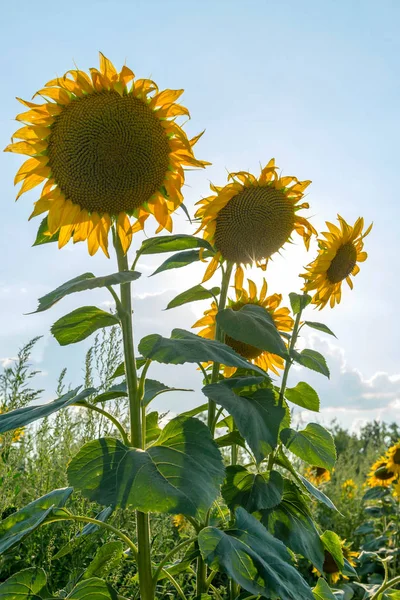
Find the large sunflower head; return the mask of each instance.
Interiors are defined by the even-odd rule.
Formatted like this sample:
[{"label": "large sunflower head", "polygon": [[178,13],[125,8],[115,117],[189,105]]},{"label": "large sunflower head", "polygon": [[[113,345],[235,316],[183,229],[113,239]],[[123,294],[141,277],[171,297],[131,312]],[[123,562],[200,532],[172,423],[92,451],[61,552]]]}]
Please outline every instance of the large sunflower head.
[{"label": "large sunflower head", "polygon": [[370,487],[378,487],[380,486],[387,487],[397,478],[397,474],[388,467],[388,461],[386,457],[381,457],[372,465],[369,473],[367,482]]},{"label": "large sunflower head", "polygon": [[363,251],[364,237],[368,235],[372,227],[372,223],[363,234],[364,218],[358,218],[352,227],[338,214],[340,228],[331,223],[326,222],[329,231],[322,234],[325,239],[319,239],[319,252],[317,258],[308,265],[306,274],[301,275],[306,281],[303,291],[308,292],[315,292],[312,300],[321,310],[329,301],[331,308],[340,303],[342,283],[344,279],[352,290],[353,284],[351,277],[357,275],[360,269],[357,263],[365,261],[367,257],[367,253]]},{"label": "large sunflower head", "polygon": [[[18,115],[16,119],[25,125],[12,136],[18,140],[7,146],[6,151],[24,154],[30,157],[17,172],[15,183],[23,182],[17,197],[45,181],[43,190],[31,216],[47,213],[47,228],[50,235],[59,233],[59,247],[64,246],[72,237],[74,242],[87,240],[91,256],[101,247],[107,255],[109,229],[114,221],[125,253],[131,242],[132,234],[142,228],[150,214],[160,223],[157,232],[164,228],[171,232],[172,226],[171,214],[182,202],[181,188],[184,182],[183,166],[204,167],[207,163],[195,159],[192,148],[200,136],[189,140],[183,130],[176,122],[176,116],[189,115],[187,108],[175,103],[184,90],[160,90],[152,80],[134,78],[134,73],[124,65],[119,73],[110,61],[100,53],[100,70],[90,68],[90,75],[77,69],[69,71],[62,77],[50,81],[37,94],[45,100],[43,104],[21,101],[29,110]],[[136,223],[132,226],[129,217],[136,217]]]},{"label": "large sunflower head", "polygon": [[[285,307],[279,308],[283,297],[279,294],[274,294],[267,297],[267,283],[264,278],[260,293],[258,295],[256,283],[248,279],[248,291],[243,286],[242,271],[239,271],[235,284],[236,299],[228,299],[228,306],[233,310],[239,310],[244,306],[248,304],[256,305],[265,309],[270,315],[278,331],[285,332],[291,331],[293,327],[293,319],[291,318],[289,309]],[[246,359],[257,365],[266,371],[270,370],[276,374],[279,373],[278,369],[284,369],[284,361],[281,357],[236,340],[229,336],[225,336],[225,343]],[[218,310],[217,304],[213,302],[210,309],[206,310],[203,317],[192,326],[195,327],[203,327],[199,333],[200,336],[211,339],[215,339],[216,317]],[[224,370],[226,376],[233,374],[237,369],[226,366]]]},{"label": "large sunflower head", "polygon": [[267,260],[287,242],[295,231],[301,235],[307,248],[312,234],[316,232],[312,225],[303,217],[298,214],[299,210],[310,207],[307,202],[299,204],[310,181],[299,181],[295,176],[280,177],[273,158],[262,171],[258,179],[250,173],[245,172],[231,173],[228,177],[229,183],[224,187],[211,186],[214,195],[201,200],[195,216],[201,221],[199,230],[203,230],[204,238],[214,245],[217,252],[207,270],[205,279],[211,277],[222,259],[237,264],[249,264],[254,262],[264,268]]},{"label": "large sunflower head", "polygon": [[396,475],[400,475],[400,441],[390,447],[387,453],[387,469],[391,472],[395,473]]},{"label": "large sunflower head", "polygon": [[[323,566],[323,572],[327,577],[331,584],[336,584],[342,576],[345,581],[349,578],[342,574],[339,566],[336,562],[334,558],[331,553],[325,550],[325,556]],[[343,556],[353,568],[356,565],[355,560],[358,556],[358,553],[351,550],[351,545],[345,542],[345,540],[341,540],[341,545]],[[321,575],[318,570],[314,567],[313,572]]]},{"label": "large sunflower head", "polygon": [[316,486],[318,486],[331,480],[331,474],[329,470],[325,468],[316,466],[311,466],[306,469],[305,476],[308,480]]}]

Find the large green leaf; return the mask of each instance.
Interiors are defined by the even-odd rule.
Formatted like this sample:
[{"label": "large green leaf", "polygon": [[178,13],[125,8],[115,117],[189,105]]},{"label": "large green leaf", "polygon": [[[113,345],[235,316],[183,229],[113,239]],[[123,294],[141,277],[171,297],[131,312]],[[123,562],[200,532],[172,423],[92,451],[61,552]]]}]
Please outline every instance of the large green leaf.
[{"label": "large green leaf", "polygon": [[313,593],[316,600],[337,600],[331,589],[327,583],[323,578],[319,578],[317,584],[313,589]]},{"label": "large green leaf", "polygon": [[54,508],[62,508],[65,504],[74,489],[70,487],[53,491],[32,502],[0,522],[0,554],[20,543],[25,537],[29,535],[50,518]]},{"label": "large green leaf", "polygon": [[114,589],[107,583],[101,579],[94,577],[90,579],[83,580],[76,585],[70,594],[68,594],[67,599],[74,600],[118,600],[118,595]]},{"label": "large green leaf", "polygon": [[155,440],[158,439],[161,434],[161,429],[158,424],[159,416],[158,412],[154,411],[146,415],[146,446]]},{"label": "large green leaf", "polygon": [[302,310],[311,302],[312,298],[307,294],[302,294],[302,295],[295,293],[291,293],[289,294],[290,302],[293,314],[295,315],[297,314]]},{"label": "large green leaf", "polygon": [[304,324],[312,328],[322,332],[326,333],[335,337],[337,336],[324,324],[317,322],[305,321]]},{"label": "large green leaf", "polygon": [[265,308],[256,305],[248,304],[236,311],[230,308],[219,311],[216,317],[217,322],[226,335],[230,336],[234,339],[253,346],[261,350],[267,351],[283,357],[288,357],[287,350],[285,345],[275,325],[271,316]]},{"label": "large green leaf", "polygon": [[334,504],[321,490],[316,487],[309,481],[299,474],[297,475],[303,485],[310,494],[320,502],[324,504],[329,508],[333,510],[338,511],[338,510]]},{"label": "large green leaf", "polygon": [[156,443],[146,451],[126,447],[118,439],[106,438],[93,441],[83,446],[70,463],[67,470],[69,482],[92,501],[115,506],[136,508],[144,512],[165,512],[176,514],[194,515],[207,510],[218,494],[224,475],[224,470],[221,455],[206,426],[198,420],[180,416],[170,421],[165,427]]},{"label": "large green leaf", "polygon": [[324,375],[329,378],[330,376],[330,372],[325,359],[320,353],[314,350],[310,349],[304,349],[299,353],[295,351],[292,352],[292,356],[295,361],[301,365]]},{"label": "large green leaf", "polygon": [[188,251],[179,252],[170,257],[161,264],[151,275],[152,276],[165,271],[177,268],[181,268],[200,260],[199,250],[186,250]]},{"label": "large green leaf", "polygon": [[312,562],[316,566],[318,570],[322,571],[324,560],[324,547],[322,543],[318,532],[309,512],[306,504],[295,484],[287,478],[284,482],[284,491],[282,500],[280,504],[274,508],[262,511],[262,517],[261,521],[274,536],[279,539],[294,552],[303,556]]},{"label": "large green leaf", "polygon": [[220,292],[220,288],[216,287],[212,288],[209,290],[198,284],[176,296],[173,300],[171,300],[167,306],[167,310],[168,309],[174,308],[190,302],[203,300],[211,298],[215,298]]},{"label": "large green leaf", "polygon": [[124,554],[124,547],[121,541],[112,541],[106,543],[99,547],[93,559],[83,574],[82,579],[89,579],[93,577],[103,577],[109,573],[114,568],[118,565]]},{"label": "large green leaf", "polygon": [[39,568],[28,568],[16,573],[1,584],[0,585],[0,600],[42,600],[42,598],[39,594],[46,584],[46,575],[43,569]]},{"label": "large green leaf", "polygon": [[47,216],[42,220],[38,229],[37,234],[35,241],[32,246],[36,246],[54,242],[58,241],[59,237],[59,231],[52,235],[49,234],[48,221]]},{"label": "large green leaf", "polygon": [[214,250],[210,243],[203,239],[195,236],[183,234],[176,234],[178,235],[158,236],[144,240],[139,251],[140,254],[153,254],[170,252],[174,252],[196,248],[205,248],[214,253]]},{"label": "large green leaf", "polygon": [[326,551],[329,552],[340,570],[344,569],[344,559],[340,537],[336,533],[332,531],[326,530],[321,537],[321,540]]},{"label": "large green leaf", "polygon": [[236,525],[234,529],[223,531],[213,527],[207,527],[200,532],[198,540],[201,552],[206,563],[213,569],[223,571],[246,590],[252,594],[275,598],[283,598],[287,600],[314,600],[311,590],[299,573],[292,565],[290,555],[283,543],[275,538],[252,516],[240,507],[236,512]]},{"label": "large green leaf", "polygon": [[244,466],[238,465],[227,466],[226,473],[226,478],[222,488],[222,495],[229,508],[233,509],[240,506],[250,513],[264,509],[269,509],[279,504],[282,498],[283,490],[283,478],[276,470],[269,473],[253,473],[248,471]]},{"label": "large green leaf", "polygon": [[38,299],[39,304],[35,313],[45,311],[51,307],[64,297],[72,293],[84,291],[101,287],[105,287],[130,282],[139,278],[141,274],[134,271],[124,271],[105,276],[96,277],[91,273],[85,273],[66,282],[51,292]]},{"label": "large green leaf", "polygon": [[261,462],[277,445],[279,429],[285,414],[285,408],[277,405],[273,389],[267,388],[261,389],[248,396],[240,396],[222,382],[205,386],[202,390],[206,396],[226,409],[232,416],[240,433],[252,450],[257,462]]},{"label": "large green leaf", "polygon": [[248,362],[228,346],[215,340],[210,340],[181,329],[174,329],[171,334],[171,338],[166,338],[157,334],[148,335],[139,342],[139,351],[145,357],[161,363],[172,364],[197,363],[212,361],[228,366],[237,367],[242,367],[258,373],[266,377],[268,377],[264,371],[255,365]]},{"label": "large green leaf", "polygon": [[163,393],[176,391],[187,392],[193,392],[193,389],[179,388],[172,388],[156,380],[150,379],[145,379],[145,386],[144,395],[142,401],[142,406],[147,406],[154,398]]},{"label": "large green leaf", "polygon": [[28,406],[4,413],[0,414],[0,433],[23,427],[37,420],[48,416],[72,404],[77,404],[95,392],[95,388],[89,388],[84,390],[78,394],[80,386],[53,401],[45,404]]},{"label": "large green leaf", "polygon": [[282,441],[291,452],[306,462],[311,465],[330,469],[334,466],[336,459],[336,449],[332,435],[324,428],[320,424],[309,423],[304,430],[298,431],[288,428],[282,430],[280,436]]},{"label": "large green leaf", "polygon": [[313,411],[319,412],[320,405],[320,401],[317,393],[310,385],[305,382],[300,382],[293,388],[287,388],[285,392],[285,397],[291,402],[299,406],[307,409]]},{"label": "large green leaf", "polygon": [[85,339],[97,330],[102,328],[119,324],[118,318],[110,313],[93,306],[87,306],[79,308],[64,316],[55,322],[51,328],[51,332],[54,336],[61,346],[67,345],[79,342]]}]

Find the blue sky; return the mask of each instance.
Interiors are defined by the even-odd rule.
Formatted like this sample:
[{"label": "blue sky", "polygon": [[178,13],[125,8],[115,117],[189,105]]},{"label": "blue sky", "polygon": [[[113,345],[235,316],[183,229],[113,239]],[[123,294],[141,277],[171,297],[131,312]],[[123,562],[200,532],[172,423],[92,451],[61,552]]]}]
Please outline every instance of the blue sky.
[{"label": "blue sky", "polygon": [[[255,173],[273,156],[285,173],[314,181],[307,193],[314,225],[321,230],[325,220],[334,220],[337,212],[352,222],[361,215],[375,226],[365,244],[370,257],[355,280],[355,291],[345,290],[341,306],[308,317],[326,322],[337,334],[338,340],[324,340],[315,334],[302,342],[324,350],[333,370],[330,384],[321,377],[295,371],[292,380],[307,377],[321,394],[324,420],[337,416],[347,425],[355,427],[368,418],[400,419],[400,371],[396,314],[398,300],[399,208],[395,179],[398,165],[400,44],[398,33],[400,6],[395,0],[379,3],[368,1],[271,0],[167,1],[72,1],[65,3],[43,1],[39,4],[18,0],[3,6],[0,32],[2,85],[0,119],[0,135],[4,147],[17,126],[13,120],[19,109],[15,95],[28,99],[50,79],[77,65],[83,70],[97,65],[99,49],[119,67],[126,61],[138,77],[152,77],[162,88],[185,88],[183,101],[193,115],[186,128],[190,135],[207,128],[195,154],[213,163],[206,171],[188,173],[184,201],[192,212],[194,203],[208,192],[208,183],[224,184],[227,171],[250,170]],[[86,294],[60,302],[52,311],[41,315],[22,316],[36,307],[36,298],[70,278],[89,270],[99,275],[115,271],[114,264],[99,254],[90,259],[83,244],[58,250],[54,247],[31,248],[39,221],[26,221],[38,193],[25,194],[16,204],[13,177],[23,158],[4,153],[0,158],[2,217],[0,284],[0,359],[14,357],[20,345],[36,334],[44,334],[34,358],[44,373],[41,382],[50,398],[58,371],[66,364],[73,383],[81,378],[81,361],[88,344],[61,349],[49,335],[49,327],[55,319],[83,303],[107,306],[107,292]],[[198,282],[202,272],[196,268],[150,279],[146,277],[159,260],[153,257],[143,265],[143,278],[136,284],[137,337],[154,332],[168,333],[174,325],[189,328],[206,306],[202,304],[165,314],[161,311],[175,294]],[[298,239],[272,264],[268,276],[270,291],[286,293],[301,287],[297,275],[313,257],[315,245],[307,256]],[[168,384],[184,382],[198,388],[199,377],[191,367],[156,368],[153,374]],[[192,405],[200,399],[198,392],[190,397],[166,397],[159,406],[177,411]],[[182,216],[177,217],[175,231],[193,231]],[[150,223],[146,234],[153,235],[155,227]]]}]

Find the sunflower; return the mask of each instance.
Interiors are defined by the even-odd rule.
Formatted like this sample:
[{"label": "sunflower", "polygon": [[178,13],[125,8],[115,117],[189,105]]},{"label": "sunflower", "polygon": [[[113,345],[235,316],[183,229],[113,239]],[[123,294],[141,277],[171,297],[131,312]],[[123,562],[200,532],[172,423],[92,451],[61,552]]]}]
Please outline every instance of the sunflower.
[{"label": "sunflower", "polygon": [[388,468],[388,461],[385,457],[381,457],[372,465],[369,473],[367,482],[370,487],[377,487],[382,486],[386,487],[390,485],[396,478],[398,475]]},{"label": "sunflower", "polygon": [[357,488],[357,486],[353,479],[348,479],[343,482],[341,486],[342,490],[342,493],[350,499],[354,498],[354,495]]},{"label": "sunflower", "polygon": [[[327,577],[331,584],[336,584],[341,577],[346,581],[348,577],[342,574],[340,569],[331,553],[325,550],[325,557],[323,565],[323,572]],[[351,545],[347,544],[345,540],[341,540],[341,545],[343,556],[353,568],[356,566],[355,560],[358,556],[358,552],[351,551]],[[314,566],[313,572],[320,576],[322,575]]]},{"label": "sunflower", "polygon": [[322,467],[311,466],[306,469],[305,476],[310,482],[316,486],[318,486],[331,480],[331,474],[329,470]]},{"label": "sunflower", "polygon": [[173,527],[175,527],[179,533],[182,533],[187,527],[187,523],[183,514],[176,514],[178,515],[173,515],[171,519]]},{"label": "sunflower", "polygon": [[331,308],[340,303],[342,281],[346,280],[349,287],[353,290],[353,283],[351,277],[357,275],[360,269],[357,263],[367,260],[367,253],[363,251],[364,244],[363,239],[368,235],[372,228],[372,223],[363,234],[364,218],[358,218],[352,227],[338,214],[340,229],[330,222],[326,222],[329,231],[322,234],[326,239],[319,239],[319,252],[317,258],[307,266],[307,272],[301,275],[306,281],[303,291],[308,292],[316,290],[312,302],[322,309],[329,301]]},{"label": "sunflower", "polygon": [[[205,167],[208,163],[195,159],[192,148],[202,134],[190,140],[175,120],[176,116],[189,115],[187,108],[175,103],[184,90],[160,90],[152,80],[134,78],[134,74],[126,65],[118,72],[110,61],[100,53],[100,70],[90,68],[90,75],[78,69],[68,71],[63,77],[51,80],[36,94],[45,99],[44,105],[20,100],[28,110],[18,115],[16,119],[25,125],[12,136],[19,141],[10,144],[4,151],[26,154],[30,157],[16,173],[15,184],[23,182],[17,197],[44,182],[44,187],[30,218],[47,212],[48,235],[58,234],[58,244],[61,249],[72,237],[74,242],[87,240],[89,252],[92,256],[100,246],[108,257],[108,232],[114,222],[124,253],[129,248],[133,233],[143,228],[145,220],[152,214],[159,224],[157,233],[163,229],[172,230],[171,214],[183,201],[181,190],[184,180],[183,166]],[[136,217],[133,227],[129,217]]]},{"label": "sunflower", "polygon": [[246,265],[253,262],[265,269],[267,260],[289,240],[294,230],[301,235],[307,248],[312,234],[316,234],[315,228],[305,219],[297,214],[300,209],[310,208],[308,203],[298,204],[304,195],[304,191],[311,181],[299,181],[295,176],[280,177],[273,158],[262,171],[258,179],[248,172],[231,173],[228,177],[229,182],[224,188],[211,185],[211,189],[215,194],[197,202],[200,206],[195,215],[201,222],[198,231],[203,230],[203,237],[213,245],[217,251],[206,271],[204,281],[210,278],[223,260],[239,265]]},{"label": "sunflower", "polygon": [[400,479],[398,479],[394,482],[393,487],[393,496],[398,499],[400,500]]},{"label": "sunflower", "polygon": [[388,470],[396,474],[396,475],[400,475],[400,441],[388,449],[387,454],[387,466]]},{"label": "sunflower", "polygon": [[[278,331],[285,332],[291,331],[293,327],[293,319],[291,318],[289,309],[284,307],[279,308],[282,300],[282,295],[278,294],[267,296],[267,283],[264,278],[259,297],[256,284],[252,281],[248,279],[248,292],[243,286],[243,280],[237,277],[235,288],[236,296],[235,300],[228,299],[228,306],[235,311],[239,310],[244,306],[249,304],[259,306],[265,309],[270,315]],[[225,343],[239,354],[266,371],[270,370],[278,375],[278,369],[284,369],[284,359],[274,354],[259,349],[251,345],[236,340],[226,334],[225,339]],[[216,316],[218,312],[218,307],[216,302],[212,302],[211,309],[205,311],[204,316],[192,326],[194,327],[205,327],[199,332],[199,336],[210,339],[215,339],[216,321]],[[231,376],[237,369],[233,367],[224,367],[224,372],[227,377]]]}]

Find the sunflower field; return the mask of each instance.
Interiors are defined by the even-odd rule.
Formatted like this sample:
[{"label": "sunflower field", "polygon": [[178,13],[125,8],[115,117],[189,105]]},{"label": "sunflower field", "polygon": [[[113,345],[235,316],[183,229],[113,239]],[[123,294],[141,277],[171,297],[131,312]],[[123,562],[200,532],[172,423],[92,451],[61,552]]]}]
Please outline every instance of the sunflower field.
[{"label": "sunflower field", "polygon": [[[0,600],[152,600],[156,599],[205,600],[400,600],[400,430],[381,425],[353,437],[334,424],[328,430],[316,421],[323,400],[306,380],[289,387],[289,371],[300,366],[329,379],[330,369],[322,353],[302,345],[302,332],[311,329],[333,337],[330,327],[314,319],[315,310],[337,309],[368,256],[364,248],[372,228],[361,216],[352,224],[340,215],[320,233],[313,224],[306,192],[312,181],[282,174],[273,159],[263,163],[258,176],[245,171],[229,173],[227,182],[211,183],[211,195],[199,200],[193,217],[184,204],[185,170],[206,168],[209,163],[196,157],[193,150],[203,133],[190,139],[183,128],[190,111],[177,102],[184,90],[160,89],[152,79],[138,79],[127,65],[118,69],[100,52],[100,66],[86,72],[76,68],[46,83],[16,117],[19,127],[5,151],[28,156],[15,175],[19,195],[42,186],[29,218],[40,217],[35,245],[51,244],[54,253],[71,243],[85,242],[90,257],[100,252],[115,265],[107,275],[86,272],[60,284],[39,299],[36,313],[47,311],[67,296],[101,288],[109,293],[112,310],[83,305],[55,321],[50,331],[60,346],[76,344],[95,334],[95,340],[86,358],[84,381],[68,383],[63,369],[55,398],[49,402],[30,386],[35,374],[28,362],[35,339],[22,349],[14,366],[6,368],[1,378],[0,403]],[[175,296],[165,308],[178,310],[190,303],[207,300],[208,306],[191,331],[175,328],[167,338],[155,332],[137,341],[133,291],[149,256],[160,259],[156,274],[202,264],[203,280]],[[189,364],[203,376],[201,405],[171,416],[159,414],[151,405],[155,397],[170,392],[188,393],[152,378],[152,366]],[[309,250],[311,239],[319,244],[285,305],[283,294],[269,290],[268,265],[277,253],[297,238]],[[173,215],[179,209],[184,210],[193,227],[192,234],[173,232]],[[292,417],[297,406],[311,415],[305,428]],[[156,223],[155,234],[136,244],[139,232]],[[257,282],[246,276],[251,268],[260,274]]]}]

